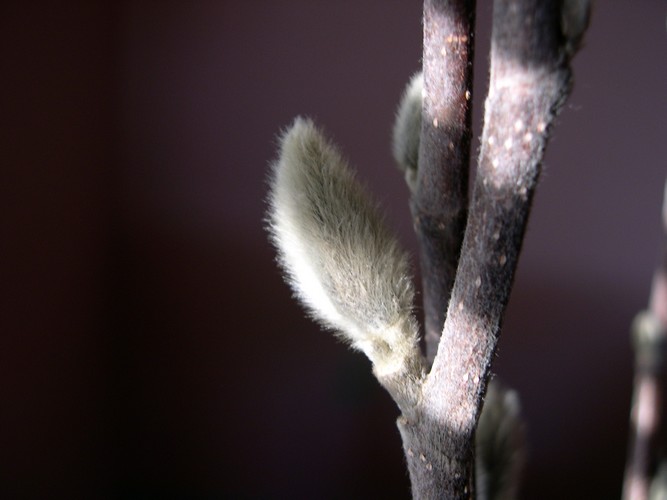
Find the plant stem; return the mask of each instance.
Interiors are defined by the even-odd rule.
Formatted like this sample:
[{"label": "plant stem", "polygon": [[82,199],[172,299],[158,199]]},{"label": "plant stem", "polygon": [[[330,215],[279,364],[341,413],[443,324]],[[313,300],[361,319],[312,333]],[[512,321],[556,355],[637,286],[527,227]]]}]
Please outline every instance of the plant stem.
[{"label": "plant stem", "polygon": [[[623,489],[623,500],[646,500],[650,485],[650,471],[655,460],[658,446],[660,425],[662,418],[662,392],[664,380],[664,358],[667,341],[667,248],[663,252],[662,261],[654,275],[648,311],[639,314],[633,323],[632,332],[635,355],[635,371],[631,420],[630,442]],[[663,228],[667,237],[667,188],[663,205]]]},{"label": "plant stem", "polygon": [[468,175],[470,156],[475,0],[425,0],[423,17],[424,43],[423,60],[424,92],[417,187],[411,203],[413,218],[419,241],[424,293],[426,355],[429,363],[433,361],[444,322],[447,305],[454,280],[467,217]]},{"label": "plant stem", "polygon": [[[414,411],[404,414],[398,425],[402,435],[415,498],[437,498],[460,499],[473,497],[474,469],[474,432],[481,408],[504,311],[507,304],[550,125],[571,87],[569,59],[561,26],[561,0],[495,0],[493,22],[490,88],[485,107],[485,121],[476,180],[457,271],[442,335],[431,370],[422,388],[422,396]],[[432,172],[441,167],[435,158],[442,153],[442,142],[421,142],[418,189],[431,192],[429,199],[447,198],[453,186],[459,188],[463,181],[451,181],[442,172]],[[440,126],[440,118],[432,115],[429,87],[425,84],[425,101],[422,138]],[[426,281],[448,272],[443,267],[432,269],[438,276],[424,276]],[[440,200],[452,218],[452,205],[449,200]],[[425,83],[428,78],[425,53]],[[449,169],[447,176],[456,177]],[[431,121],[438,118],[438,127]]]}]

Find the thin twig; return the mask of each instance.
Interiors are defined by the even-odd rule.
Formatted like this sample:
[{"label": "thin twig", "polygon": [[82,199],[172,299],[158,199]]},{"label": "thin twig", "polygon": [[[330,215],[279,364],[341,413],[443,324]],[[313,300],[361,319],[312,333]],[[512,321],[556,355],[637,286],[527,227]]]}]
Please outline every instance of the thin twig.
[{"label": "thin twig", "polygon": [[475,0],[424,0],[424,45],[423,58],[424,92],[417,187],[411,203],[413,217],[420,245],[420,258],[423,280],[427,358],[431,363],[435,356],[445,317],[446,308],[454,281],[467,215],[468,174],[470,157],[474,32]]},{"label": "thin twig", "polygon": [[[664,357],[667,340],[667,247],[663,252],[662,261],[654,275],[648,311],[640,313],[633,323],[632,332],[635,354],[635,370],[629,451],[624,480],[623,495],[624,500],[644,500],[648,497],[652,467],[655,463],[658,445],[660,425],[662,417],[662,388],[664,380]],[[663,205],[663,229],[667,237],[667,188]]]}]

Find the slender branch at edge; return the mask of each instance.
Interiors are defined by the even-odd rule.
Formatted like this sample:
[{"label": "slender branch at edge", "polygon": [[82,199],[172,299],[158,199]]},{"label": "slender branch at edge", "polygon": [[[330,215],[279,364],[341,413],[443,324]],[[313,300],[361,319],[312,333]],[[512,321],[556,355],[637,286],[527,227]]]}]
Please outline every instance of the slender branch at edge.
[{"label": "slender branch at edge", "polygon": [[426,355],[430,364],[434,359],[444,322],[447,305],[454,281],[467,215],[471,130],[475,0],[425,0],[423,18],[424,48],[423,57],[424,97],[422,105],[422,121],[416,191],[411,201],[411,209],[420,247],[424,302]]}]

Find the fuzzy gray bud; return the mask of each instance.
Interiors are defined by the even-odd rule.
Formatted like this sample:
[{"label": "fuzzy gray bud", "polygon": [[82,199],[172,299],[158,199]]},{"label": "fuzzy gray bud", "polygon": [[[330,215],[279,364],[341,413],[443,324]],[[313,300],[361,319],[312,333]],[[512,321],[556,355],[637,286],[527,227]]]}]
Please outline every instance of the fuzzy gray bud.
[{"label": "fuzzy gray bud", "polygon": [[416,184],[421,130],[423,82],[423,75],[420,71],[412,77],[403,94],[397,113],[393,130],[392,152],[395,160],[400,168],[405,174],[406,181],[412,192],[416,190]]},{"label": "fuzzy gray bud", "polygon": [[383,376],[404,370],[407,358],[414,359],[418,350],[418,328],[412,313],[414,292],[407,258],[385,227],[375,204],[371,202],[336,148],[327,141],[310,120],[297,118],[292,126],[281,138],[279,158],[272,166],[269,218],[271,235],[279,254],[279,260],[296,294],[315,319],[325,326],[333,329],[355,348],[364,352],[373,362],[376,375]]},{"label": "fuzzy gray bud", "polygon": [[476,476],[477,498],[487,500],[509,500],[517,498],[521,472],[524,464],[525,457],[524,442],[524,427],[520,414],[520,407],[517,393],[504,387],[497,380],[490,380],[476,433]]},{"label": "fuzzy gray bud", "polygon": [[565,49],[568,57],[572,57],[579,49],[590,20],[590,0],[562,0],[561,17],[561,29],[565,39]]}]

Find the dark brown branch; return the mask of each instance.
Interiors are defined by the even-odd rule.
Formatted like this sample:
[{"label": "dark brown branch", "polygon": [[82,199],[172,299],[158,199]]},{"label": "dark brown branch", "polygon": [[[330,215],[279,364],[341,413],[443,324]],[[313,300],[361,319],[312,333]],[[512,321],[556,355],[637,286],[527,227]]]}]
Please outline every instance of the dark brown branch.
[{"label": "dark brown branch", "polygon": [[[561,26],[561,0],[496,0],[494,8],[490,87],[485,109],[485,121],[477,176],[458,268],[442,336],[432,369],[424,384],[420,403],[399,421],[415,498],[470,498],[473,488],[474,434],[482,403],[504,311],[507,303],[550,125],[570,89],[569,50]],[[430,182],[434,191],[449,193],[441,178],[419,171],[421,190]],[[420,153],[420,169],[436,163],[430,148],[440,151],[437,144],[422,142]],[[424,118],[424,127],[428,128],[428,118]],[[429,129],[421,133],[428,136]]]},{"label": "dark brown branch", "polygon": [[[663,252],[662,261],[654,275],[648,311],[640,313],[635,320],[632,327],[632,334],[635,351],[635,373],[630,428],[630,443],[624,481],[623,500],[643,500],[648,498],[651,472],[657,456],[660,425],[662,418],[662,392],[665,374],[664,365],[665,349],[667,342],[667,247]],[[663,208],[663,229],[667,237],[667,188]]]},{"label": "dark brown branch", "polygon": [[423,60],[424,92],[417,186],[411,205],[412,212],[419,241],[424,293],[426,356],[431,363],[435,356],[455,275],[466,219],[471,134],[472,72],[475,0],[424,0],[424,45]]}]

